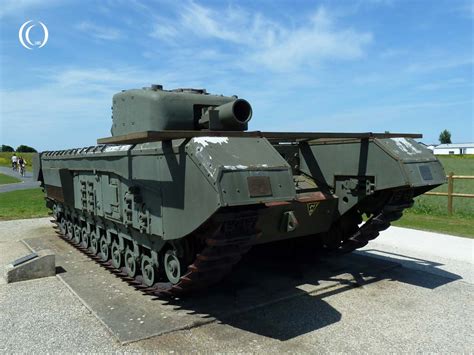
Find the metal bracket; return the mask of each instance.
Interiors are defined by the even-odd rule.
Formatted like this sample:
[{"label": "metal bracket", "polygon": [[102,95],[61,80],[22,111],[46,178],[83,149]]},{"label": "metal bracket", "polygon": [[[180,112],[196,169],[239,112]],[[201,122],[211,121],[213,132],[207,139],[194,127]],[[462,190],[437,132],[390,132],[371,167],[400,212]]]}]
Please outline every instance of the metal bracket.
[{"label": "metal bracket", "polygon": [[354,196],[365,196],[373,194],[375,190],[375,183],[371,177],[367,177],[355,178],[351,177],[341,183],[341,188],[349,193]]},{"label": "metal bracket", "polygon": [[281,230],[285,232],[291,232],[295,230],[299,225],[299,222],[296,217],[294,213],[294,211],[287,211],[283,213],[283,216],[281,226]]}]

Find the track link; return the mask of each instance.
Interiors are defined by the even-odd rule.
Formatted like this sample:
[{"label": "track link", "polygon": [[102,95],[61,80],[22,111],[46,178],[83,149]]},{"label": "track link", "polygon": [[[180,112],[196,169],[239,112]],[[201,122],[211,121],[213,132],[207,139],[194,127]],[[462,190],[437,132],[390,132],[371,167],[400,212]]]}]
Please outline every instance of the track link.
[{"label": "track link", "polygon": [[385,230],[392,224],[390,223],[401,218],[403,214],[403,210],[413,206],[414,202],[410,194],[401,194],[393,194],[388,203],[384,205],[380,212],[369,219],[349,237],[345,236],[340,245],[331,251],[340,254],[350,253],[355,250],[366,246],[368,242],[378,237],[381,231]]},{"label": "track link", "polygon": [[[221,280],[251,247],[258,235],[255,227],[257,220],[257,214],[251,214],[237,220],[241,224],[246,224],[246,229],[235,228],[235,219],[219,222],[218,228],[213,228],[215,232],[211,235],[204,238],[204,248],[196,254],[193,262],[188,266],[186,271],[176,284],[168,282],[158,282],[151,286],[146,286],[143,282],[142,276],[129,277],[124,267],[118,269],[113,266],[110,260],[103,260],[100,253],[95,255],[89,248],[85,248],[81,243],[77,243],[66,233],[62,235],[59,221],[53,220],[57,225],[61,238],[88,256],[109,271],[143,293],[160,298],[174,298],[179,297],[191,291],[202,289]],[[237,234],[243,230],[245,234]]]}]

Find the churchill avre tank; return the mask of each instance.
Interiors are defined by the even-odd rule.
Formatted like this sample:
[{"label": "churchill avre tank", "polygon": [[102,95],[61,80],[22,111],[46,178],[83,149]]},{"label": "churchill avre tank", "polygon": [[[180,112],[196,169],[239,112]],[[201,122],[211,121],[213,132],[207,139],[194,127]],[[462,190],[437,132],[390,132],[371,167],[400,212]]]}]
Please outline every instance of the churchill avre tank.
[{"label": "churchill avre tank", "polygon": [[[159,84],[147,88],[123,91],[113,96],[111,137],[99,139],[97,145],[75,149],[42,152],[35,158],[35,177],[42,182],[47,201],[63,238],[142,291],[159,296],[180,296],[190,291],[207,287],[223,278],[253,245],[303,237],[334,253],[347,253],[364,246],[401,216],[403,210],[412,206],[414,197],[445,182],[445,174],[440,163],[429,150],[412,139],[422,137],[416,134],[334,133],[306,133],[246,131],[253,111],[248,101],[232,96],[210,95],[205,90],[189,89],[164,90]],[[362,225],[363,215],[368,217]]]}]

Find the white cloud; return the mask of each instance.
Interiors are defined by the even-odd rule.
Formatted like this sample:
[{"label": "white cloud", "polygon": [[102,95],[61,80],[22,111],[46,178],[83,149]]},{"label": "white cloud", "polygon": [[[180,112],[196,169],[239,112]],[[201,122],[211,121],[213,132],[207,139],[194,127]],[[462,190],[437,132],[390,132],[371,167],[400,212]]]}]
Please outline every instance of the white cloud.
[{"label": "white cloud", "polygon": [[474,1],[470,0],[466,0],[468,1],[462,2],[460,1],[457,7],[455,7],[452,9],[456,12],[463,18],[472,20],[474,17]]},{"label": "white cloud", "polygon": [[165,20],[161,18],[156,18],[155,20],[157,23],[153,26],[153,30],[151,34],[149,34],[153,37],[168,41],[168,40],[173,39],[178,36],[179,32],[178,31],[174,26],[165,24],[166,20]]},{"label": "white cloud", "polygon": [[[420,114],[436,111],[448,111],[455,107],[468,106],[473,104],[473,100],[461,100],[457,101],[427,101],[395,103],[378,105],[369,105],[366,107],[355,107],[328,114],[315,114],[311,119],[301,119],[289,122],[281,120],[279,125],[275,125],[274,130],[285,131],[289,130],[300,131],[310,130],[327,131],[378,131],[382,132],[388,129],[393,132],[397,131],[407,132],[420,130],[419,126],[423,126],[423,122],[418,119],[409,119],[409,117],[420,117]],[[432,121],[431,125],[421,128],[422,132],[437,126]],[[437,118],[444,124],[445,118]],[[399,124],[403,118],[403,125]],[[434,119],[433,115],[430,120]]]},{"label": "white cloud", "polygon": [[[254,14],[235,6],[230,6],[220,10],[215,10],[192,2],[177,8],[177,18],[170,19],[158,18],[151,36],[168,42],[193,38],[219,40],[221,44],[227,44],[225,51],[232,51],[236,62],[243,68],[263,67],[271,70],[284,72],[307,66],[315,66],[326,60],[352,60],[364,56],[366,48],[372,41],[373,35],[367,32],[361,32],[348,27],[341,27],[336,24],[334,19],[324,7],[320,7],[303,22],[295,26],[284,23],[277,23],[258,13]],[[213,46],[218,47],[220,43],[214,41]]]},{"label": "white cloud", "polygon": [[243,11],[233,8],[228,7],[224,14],[219,15],[217,11],[191,2],[185,7],[180,19],[180,25],[189,30],[193,30],[197,36],[216,38],[236,43],[243,43],[245,40],[243,35],[242,37],[242,28],[247,24],[245,19],[246,15]]},{"label": "white cloud", "polygon": [[28,142],[37,149],[43,150],[48,149],[62,148],[94,144],[95,135],[106,135],[109,124],[107,108],[110,107],[110,97],[106,99],[103,95],[82,94],[78,91],[60,89],[54,84],[41,86],[43,87],[0,91],[0,101],[3,103],[0,108],[0,115],[5,118],[2,123],[2,141],[8,141],[10,145],[16,146]]},{"label": "white cloud", "polygon": [[101,26],[94,24],[90,22],[80,22],[76,27],[77,29],[82,31],[96,38],[103,40],[117,40],[123,37],[121,31],[115,28],[111,27]]},{"label": "white cloud", "polygon": [[471,57],[459,58],[432,58],[424,62],[420,62],[409,65],[406,69],[407,72],[412,73],[422,73],[440,70],[456,68],[462,66],[472,66],[474,61]]},{"label": "white cloud", "polygon": [[320,8],[307,25],[292,30],[282,29],[278,32],[274,33],[272,37],[262,49],[257,49],[252,57],[257,63],[261,63],[267,67],[276,70],[285,70],[308,65],[315,65],[324,60],[335,59],[347,60],[359,58],[364,55],[364,47],[372,41],[372,35],[368,33],[360,33],[350,29],[337,29],[333,26],[332,19],[329,17],[324,9]]},{"label": "white cloud", "polygon": [[132,67],[121,67],[116,69],[94,68],[72,68],[60,70],[51,70],[48,74],[48,79],[53,82],[54,85],[64,88],[84,89],[88,91],[94,90],[103,91],[107,91],[114,88],[125,86],[135,83],[149,80],[150,76],[149,73],[138,70]]},{"label": "white cloud", "polygon": [[446,79],[442,81],[432,82],[427,83],[420,85],[416,87],[418,90],[427,91],[443,90],[448,89],[459,88],[457,87],[472,85],[472,83],[470,83],[464,78],[453,78],[451,79]]},{"label": "white cloud", "polygon": [[[117,67],[112,69],[82,68],[53,68],[45,73],[41,71],[44,84],[33,88],[26,86],[20,89],[6,89],[0,90],[0,117],[5,118],[2,122],[2,140],[9,139],[10,145],[15,145],[23,144],[25,140],[38,149],[54,149],[94,144],[98,137],[109,135],[112,96],[121,89],[137,88],[149,83],[153,76],[150,72],[131,67]],[[172,79],[162,75],[172,83]],[[20,136],[16,132],[23,132]]]},{"label": "white cloud", "polygon": [[5,16],[10,16],[23,15],[24,12],[30,10],[34,8],[43,8],[49,4],[53,3],[57,3],[57,1],[33,0],[3,0],[0,9],[0,18],[7,17]]},{"label": "white cloud", "polygon": [[[204,73],[196,73],[192,67],[179,71],[169,67],[161,69],[144,69],[131,66],[114,66],[110,68],[86,67],[52,67],[45,71],[43,68],[32,69],[31,75],[44,84],[13,89],[1,88],[0,93],[0,133],[0,140],[6,144],[17,146],[26,142],[40,150],[60,149],[68,147],[77,147],[94,144],[97,138],[110,135],[112,96],[122,89],[140,88],[152,84],[163,84],[166,89],[181,87],[199,87],[207,83],[207,88],[217,89],[215,81]],[[228,95],[236,93],[231,90]],[[23,132],[19,136],[16,132]]]},{"label": "white cloud", "polygon": [[387,48],[389,49],[382,50],[379,54],[380,58],[385,59],[389,59],[393,58],[400,57],[407,54],[409,52],[408,51],[404,49],[394,48]]}]

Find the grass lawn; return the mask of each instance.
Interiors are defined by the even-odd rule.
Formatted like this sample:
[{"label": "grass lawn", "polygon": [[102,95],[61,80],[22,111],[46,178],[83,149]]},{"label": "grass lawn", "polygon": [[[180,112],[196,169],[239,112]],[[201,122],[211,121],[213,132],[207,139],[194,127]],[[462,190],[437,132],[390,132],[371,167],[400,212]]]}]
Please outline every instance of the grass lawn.
[{"label": "grass lawn", "polygon": [[[443,216],[447,216],[447,197],[435,196],[421,196],[416,199],[415,205],[411,211],[416,213]],[[465,175],[474,176],[474,156],[470,155],[465,157],[445,156],[438,156],[445,169],[446,174],[453,172],[457,175]],[[453,203],[454,211],[454,216],[459,217],[470,217],[474,219],[474,198],[464,198],[454,197]],[[454,192],[463,193],[474,194],[474,180],[462,180],[456,179],[454,182]],[[447,192],[447,183],[431,191]]]},{"label": "grass lawn", "polygon": [[[404,213],[404,216],[398,221],[393,224],[397,226],[425,230],[467,237],[474,238],[474,199],[466,198],[454,198],[453,203],[454,211],[452,216],[448,216],[447,207],[447,197],[437,196],[427,196],[423,195],[416,198],[414,207]],[[453,172],[457,175],[467,175],[474,176],[474,156],[438,156],[445,169],[446,174]],[[454,180],[454,192],[474,194],[474,180]],[[447,192],[447,183],[432,191]]]},{"label": "grass lawn", "polygon": [[21,180],[11,176],[3,174],[0,173],[0,185],[7,184],[16,183],[21,182]]},{"label": "grass lawn", "polygon": [[44,194],[41,188],[34,188],[36,189],[31,189],[0,193],[0,220],[24,219],[27,218],[44,217],[48,216],[49,209],[46,208],[44,198]]},{"label": "grass lawn", "polygon": [[450,217],[446,216],[442,216],[421,214],[417,214],[409,212],[405,212],[403,217],[400,220],[393,223],[394,226],[410,228],[441,233],[464,237],[470,238],[474,238],[474,220],[471,218],[452,216]]}]

